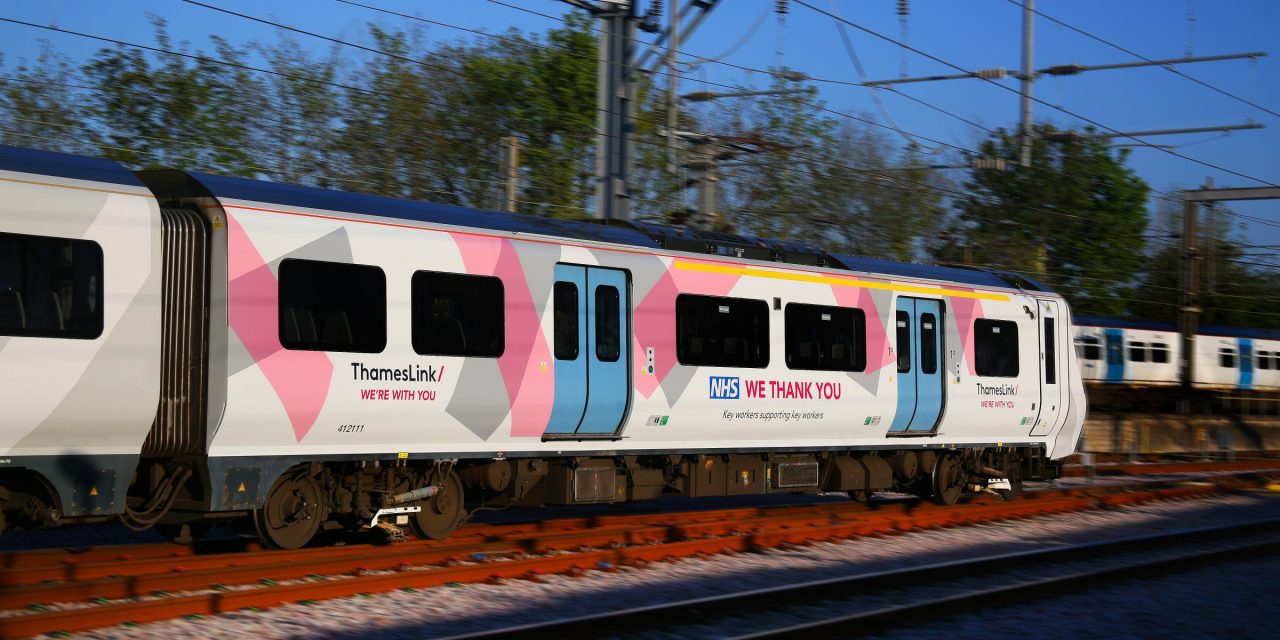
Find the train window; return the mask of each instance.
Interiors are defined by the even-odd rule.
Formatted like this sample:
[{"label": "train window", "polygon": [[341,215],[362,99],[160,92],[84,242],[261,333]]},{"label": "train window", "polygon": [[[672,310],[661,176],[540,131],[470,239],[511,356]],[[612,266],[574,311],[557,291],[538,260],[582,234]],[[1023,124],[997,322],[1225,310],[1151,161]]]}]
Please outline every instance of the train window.
[{"label": "train window", "polygon": [[1133,362],[1147,362],[1146,346],[1144,342],[1129,342],[1129,360]]},{"label": "train window", "polygon": [[931,313],[923,313],[920,317],[920,357],[922,374],[934,374],[937,370],[937,323],[936,316]]},{"label": "train window", "polygon": [[620,356],[621,337],[620,332],[620,300],[618,288],[611,286],[597,286],[595,296],[595,327],[596,355],[597,359],[603,362],[616,362]]},{"label": "train window", "polygon": [[769,304],[762,300],[682,294],[676,299],[677,349],[677,361],[683,365],[722,366],[754,368],[765,368],[769,361]]},{"label": "train window", "polygon": [[554,284],[553,295],[553,308],[554,354],[556,359],[573,361],[577,359],[579,354],[579,301],[577,284],[570,282],[559,281]]},{"label": "train window", "polygon": [[286,259],[279,264],[279,298],[278,329],[281,343],[286,349],[370,353],[382,352],[386,343],[386,284],[384,271],[376,266],[295,259]]},{"label": "train window", "polygon": [[498,357],[505,352],[505,292],[503,282],[497,277],[426,271],[416,271],[412,278],[412,341],[415,352],[422,355]]},{"label": "train window", "polygon": [[1257,369],[1270,370],[1272,366],[1271,352],[1265,351],[1259,351],[1257,355]]},{"label": "train window", "polygon": [[865,314],[861,309],[793,303],[788,303],[785,309],[785,339],[786,363],[789,369],[839,371],[864,371],[866,366],[865,323]]},{"label": "train window", "polygon": [[1236,353],[1234,349],[1225,347],[1219,350],[1219,361],[1220,367],[1236,369]]},{"label": "train window", "polygon": [[7,233],[0,233],[0,335],[81,339],[95,339],[103,332],[103,253],[100,246],[93,241]]},{"label": "train window", "polygon": [[1079,351],[1079,357],[1086,360],[1102,360],[1100,343],[1099,339],[1093,336],[1083,336],[1077,344]]},{"label": "train window", "polygon": [[1056,344],[1055,319],[1047,316],[1044,320],[1045,348],[1045,384],[1056,384]]},{"label": "train window", "polygon": [[1169,363],[1169,349],[1166,343],[1151,342],[1150,358],[1152,363]]},{"label": "train window", "polygon": [[975,334],[975,371],[978,376],[993,377],[1015,377],[1019,374],[1018,329],[1016,322],[985,319],[977,319],[974,326]]},{"label": "train window", "polygon": [[897,311],[896,316],[897,358],[898,373],[908,373],[911,369],[911,344],[910,315],[904,311]]}]

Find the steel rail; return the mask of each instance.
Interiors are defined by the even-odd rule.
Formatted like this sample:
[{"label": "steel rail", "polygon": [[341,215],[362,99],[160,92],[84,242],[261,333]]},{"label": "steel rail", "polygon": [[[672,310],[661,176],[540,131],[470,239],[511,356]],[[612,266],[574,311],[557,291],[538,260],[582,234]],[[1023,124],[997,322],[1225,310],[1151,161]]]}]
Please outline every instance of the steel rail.
[{"label": "steel rail", "polygon": [[969,580],[1041,566],[1165,550],[1175,547],[1207,542],[1217,545],[1210,548],[1036,579],[991,588],[971,590],[941,598],[921,598],[916,602],[759,631],[739,638],[812,637],[844,637],[910,624],[985,602],[989,606],[1007,606],[1010,596],[1045,597],[1047,587],[1076,586],[1100,577],[1125,578],[1142,569],[1169,566],[1261,550],[1280,551],[1280,538],[1273,537],[1223,546],[1223,538],[1280,532],[1280,517],[1239,523],[1151,534],[1044,549],[1038,549],[825,579],[563,619],[450,636],[446,640],[475,640],[518,635],[522,638],[600,637],[605,635],[625,637],[650,633],[690,631],[691,627],[713,625],[718,618],[742,619],[743,612],[784,612],[791,606],[815,607],[828,603],[838,609],[837,601],[864,595],[881,595],[957,577]]},{"label": "steel rail", "polygon": [[[392,557],[387,553],[369,553],[356,565],[357,558],[342,558],[326,564],[319,560],[229,568],[239,579],[254,575],[260,584],[250,589],[224,590],[225,581],[218,581],[218,572],[177,572],[99,581],[92,585],[102,590],[123,589],[135,594],[148,593],[148,588],[163,592],[132,600],[96,600],[102,604],[59,611],[23,612],[0,618],[0,636],[27,636],[53,631],[80,631],[127,622],[144,622],[194,614],[212,614],[366,593],[467,582],[537,576],[541,573],[579,572],[596,568],[608,569],[623,563],[641,564],[665,559],[754,550],[862,535],[889,535],[907,531],[1047,515],[1163,499],[1186,499],[1234,490],[1235,484],[1172,486],[1167,483],[1144,483],[1136,493],[1132,484],[1114,488],[1049,490],[1031,498],[1002,503],[985,500],[954,507],[910,506],[854,511],[843,513],[831,503],[822,505],[823,517],[809,519],[801,508],[791,508],[804,524],[784,515],[776,518],[744,517],[739,509],[727,509],[741,518],[728,534],[712,529],[690,530],[696,522],[682,522],[681,526],[649,527],[666,531],[669,540],[690,534],[708,537],[670,541],[493,562],[471,557],[472,562],[440,567],[420,567],[427,558]],[[530,537],[545,549],[568,549],[618,543],[618,532],[645,527],[607,527],[608,531],[556,531]],[[286,581],[303,574],[309,580],[286,585],[276,584],[273,574]],[[89,591],[79,581],[65,585],[80,597]],[[172,589],[206,590],[202,593],[173,596],[164,592]],[[344,572],[339,576],[316,576],[320,568]],[[393,573],[364,575],[375,568],[392,568]],[[36,594],[32,587],[12,590]],[[283,556],[279,552],[260,556]]]}]

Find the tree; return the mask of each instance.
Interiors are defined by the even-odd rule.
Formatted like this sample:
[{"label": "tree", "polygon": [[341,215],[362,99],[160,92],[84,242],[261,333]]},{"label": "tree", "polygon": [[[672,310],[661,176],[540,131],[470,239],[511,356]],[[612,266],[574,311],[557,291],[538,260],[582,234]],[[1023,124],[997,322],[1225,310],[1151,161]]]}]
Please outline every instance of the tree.
[{"label": "tree", "polygon": [[[66,58],[57,53],[48,42],[42,42],[40,53],[34,65],[20,64],[7,73],[7,77],[0,86],[0,141],[10,145],[76,153],[83,153],[92,149],[86,140],[87,134],[81,123],[83,116],[79,93],[75,84],[75,71]],[[0,56],[0,67],[4,60]]]},{"label": "tree", "polygon": [[[973,170],[965,186],[969,194],[956,202],[950,241],[938,251],[942,259],[961,263],[967,251],[975,264],[1025,273],[1061,289],[1081,314],[1120,314],[1126,307],[1126,297],[1144,262],[1144,231],[1147,225],[1146,202],[1149,188],[1125,163],[1127,149],[1115,152],[1101,139],[1078,136],[1062,136],[1050,125],[1037,125],[1032,167],[1007,170]],[[1007,159],[1012,165],[1019,152],[1019,135],[1001,129],[979,147],[983,155]]]}]

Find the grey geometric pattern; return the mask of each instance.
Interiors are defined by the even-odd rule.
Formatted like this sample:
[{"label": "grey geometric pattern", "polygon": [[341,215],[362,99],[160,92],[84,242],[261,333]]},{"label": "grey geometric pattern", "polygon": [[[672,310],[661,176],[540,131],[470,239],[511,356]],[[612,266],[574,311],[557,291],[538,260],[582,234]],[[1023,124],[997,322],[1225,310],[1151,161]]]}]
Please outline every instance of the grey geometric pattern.
[{"label": "grey geometric pattern", "polygon": [[499,427],[510,411],[507,395],[497,359],[487,358],[475,358],[466,360],[459,375],[454,394],[446,408],[446,412],[483,440],[487,440]]},{"label": "grey geometric pattern", "polygon": [[339,228],[270,262],[269,267],[272,273],[277,277],[280,262],[286,258],[315,260],[350,264],[354,262],[351,246],[346,228]]}]

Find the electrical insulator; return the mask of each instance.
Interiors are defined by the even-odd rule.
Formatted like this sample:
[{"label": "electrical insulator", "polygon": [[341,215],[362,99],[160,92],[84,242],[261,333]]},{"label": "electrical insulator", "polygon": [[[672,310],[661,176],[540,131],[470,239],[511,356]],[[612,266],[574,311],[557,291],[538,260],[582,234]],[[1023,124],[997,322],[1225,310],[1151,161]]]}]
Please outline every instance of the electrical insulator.
[{"label": "electrical insulator", "polygon": [[905,16],[909,15],[909,0],[897,0],[897,15],[901,16]]},{"label": "electrical insulator", "polygon": [[652,0],[648,14],[648,17],[654,20],[660,19],[662,17],[664,0]]},{"label": "electrical insulator", "polygon": [[984,157],[972,159],[971,165],[973,168],[981,170],[993,170],[1002,171],[1007,168],[1007,164],[1004,158]]},{"label": "electrical insulator", "polygon": [[789,0],[776,0],[776,13],[780,15],[786,15],[789,11]]},{"label": "electrical insulator", "polygon": [[977,70],[975,74],[977,78],[992,80],[1005,78],[1007,74],[1007,70],[1002,68],[998,68],[994,69],[987,69]]}]

